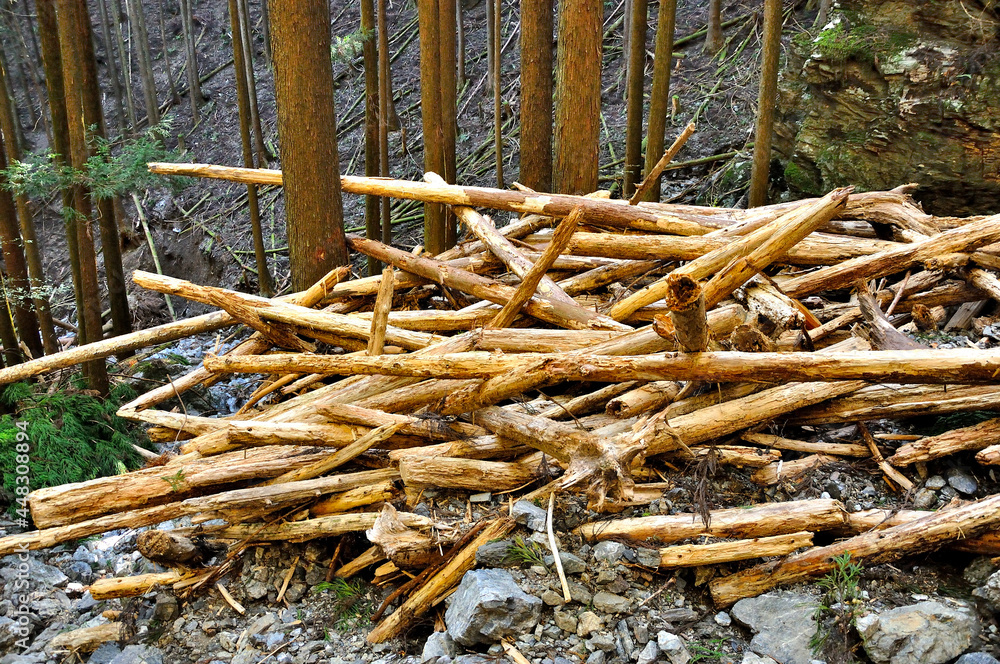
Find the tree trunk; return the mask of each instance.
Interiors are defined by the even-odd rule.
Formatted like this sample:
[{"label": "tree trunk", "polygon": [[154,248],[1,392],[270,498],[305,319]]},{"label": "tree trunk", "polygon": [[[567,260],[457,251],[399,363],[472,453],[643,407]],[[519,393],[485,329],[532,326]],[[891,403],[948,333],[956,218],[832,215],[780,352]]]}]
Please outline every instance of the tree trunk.
[{"label": "tree trunk", "polygon": [[489,55],[492,59],[493,74],[494,128],[494,151],[497,187],[503,190],[504,186],[502,140],[502,106],[501,91],[502,87],[501,74],[501,46],[502,38],[501,33],[502,9],[501,0],[487,0],[494,3],[492,22],[488,29],[492,32],[494,48]]},{"label": "tree trunk", "polygon": [[[106,0],[98,0],[97,4],[101,27],[101,34],[104,41],[104,46],[106,53],[106,59],[107,75],[110,80],[114,104],[115,116],[118,124],[119,132],[122,136],[126,135],[129,128],[126,121],[124,100],[120,75],[115,58],[115,47],[111,21]],[[121,61],[124,69],[125,58],[121,57]]]},{"label": "tree trunk", "polygon": [[0,294],[3,298],[0,304],[0,341],[3,347],[1,356],[5,366],[9,369],[14,368],[23,361],[23,358],[15,330],[9,304],[9,299],[2,276],[0,274]]},{"label": "tree trunk", "polygon": [[122,28],[122,16],[118,0],[107,0],[110,5],[112,24],[120,57],[124,86],[125,107],[129,123],[122,121],[123,135],[129,135],[134,134],[137,128],[137,120],[131,82],[131,60],[130,53],[126,48]]},{"label": "tree trunk", "polygon": [[706,41],[705,40],[704,52],[713,55],[719,52],[723,46],[723,42],[721,20],[721,0],[709,0]]},{"label": "tree trunk", "polygon": [[636,184],[641,180],[642,162],[643,114],[647,21],[647,0],[632,0],[632,8],[627,71],[627,108],[625,157],[622,198],[630,198],[635,190]]},{"label": "tree trunk", "polygon": [[[364,34],[363,53],[365,80],[365,131],[364,135],[365,157],[365,176],[376,177],[380,175],[379,154],[379,104],[378,55],[375,31],[375,13],[374,0],[361,0],[361,28]],[[366,238],[374,240],[381,240],[380,217],[381,200],[377,197],[370,195],[365,197],[365,212]],[[373,276],[381,271],[380,262],[369,256],[368,263],[368,275]]]},{"label": "tree trunk", "polygon": [[[379,127],[379,176],[386,178],[390,176],[389,163],[388,134],[390,130],[390,111],[393,107],[391,84],[391,74],[388,41],[388,30],[386,14],[386,0],[378,0],[377,12],[378,16],[378,80],[379,86],[378,105]],[[390,198],[380,198],[381,218],[381,241],[388,246],[392,244],[392,232]]]},{"label": "tree trunk", "polygon": [[265,165],[270,159],[270,154],[264,142],[258,104],[257,88],[253,63],[253,49],[251,35],[249,8],[247,0],[238,0],[238,10],[240,22],[240,36],[242,41],[243,49],[245,70],[249,96],[251,121],[255,148],[258,154],[258,162]]},{"label": "tree trunk", "polygon": [[766,204],[768,190],[774,113],[776,101],[782,25],[782,0],[764,0],[764,24],[762,41],[761,72],[757,112],[755,124],[753,161],[749,197],[749,207],[757,207]]},{"label": "tree trunk", "polygon": [[161,40],[161,48],[164,70],[167,78],[170,97],[170,104],[177,105],[180,103],[180,99],[171,69],[170,61],[168,51],[165,14],[165,0],[159,0],[158,13],[158,22],[160,30]]},{"label": "tree trunk", "polygon": [[196,125],[199,121],[199,106],[204,100],[201,90],[200,79],[198,73],[197,56],[193,18],[192,5],[193,0],[180,0],[180,8],[187,69],[188,89],[192,113],[192,124]]},{"label": "tree trunk", "polygon": [[285,195],[293,290],[302,290],[315,282],[334,266],[348,263],[348,254],[343,227],[343,215],[334,105],[328,5],[321,0],[270,0],[279,132],[282,165],[289,178],[285,186]]},{"label": "tree trunk", "polygon": [[[19,338],[25,345],[33,357],[40,357],[43,353],[43,348],[39,334],[39,323],[33,307],[30,280],[17,218],[17,213],[12,195],[8,190],[4,189],[0,193],[0,240],[7,273],[6,294],[13,313]],[[0,143],[0,171],[7,168],[7,160],[3,143]]]},{"label": "tree trunk", "polygon": [[[438,14],[438,0],[418,0],[418,15],[420,40],[420,69],[421,111],[424,151],[424,170],[445,176],[444,157],[444,128],[441,122],[441,67],[439,61],[441,52],[440,21]],[[436,255],[446,250],[445,208],[437,203],[424,203],[424,247],[430,254]]]},{"label": "tree trunk", "polygon": [[[457,176],[456,146],[457,136],[457,79],[456,36],[456,5],[450,0],[438,0],[438,7],[440,60],[439,61],[441,98],[440,102],[441,124],[443,140],[443,170],[440,174],[448,183],[455,184]],[[457,243],[457,220],[451,209],[445,209],[444,250],[453,246]]]},{"label": "tree trunk", "polygon": [[[37,315],[45,353],[49,354],[59,351],[59,346],[54,329],[48,297],[43,294],[45,286],[45,276],[28,199],[25,194],[16,194],[15,201],[18,221],[27,267],[34,309]],[[22,151],[16,141],[15,119],[10,103],[0,104],[0,127],[3,133],[3,144],[11,161],[22,159]],[[0,66],[0,77],[6,78],[6,72]]]},{"label": "tree trunk", "polygon": [[519,181],[528,187],[537,191],[548,192],[552,187],[552,126],[553,104],[552,65],[553,13],[552,0],[521,0],[521,21],[520,50],[521,54],[520,163]]},{"label": "tree trunk", "polygon": [[599,0],[560,0],[556,82],[553,183],[555,191],[561,193],[584,194],[595,191],[598,187],[599,132],[600,114],[603,3]]},{"label": "tree trunk", "polygon": [[[85,130],[87,125],[86,103],[88,86],[96,86],[96,80],[89,76],[94,70],[87,68],[87,60],[93,63],[89,18],[84,0],[57,0],[59,37],[64,76],[67,122],[69,130],[69,163],[74,169],[84,169],[89,153]],[[102,340],[101,304],[91,219],[92,211],[89,193],[79,184],[73,187],[74,212],[71,224],[77,235],[80,266],[80,285],[84,302],[83,309],[77,313],[86,333],[83,341],[87,343]],[[90,387],[105,395],[109,389],[105,363],[101,360],[88,363],[87,370]]]},{"label": "tree trunk", "polygon": [[[248,168],[255,168],[250,125],[250,104],[246,77],[242,75],[244,71],[244,54],[242,40],[234,37],[233,42],[234,63],[240,121],[240,132],[244,165]],[[270,297],[274,291],[268,266],[260,219],[257,186],[247,182],[248,202],[248,209],[255,252],[259,291],[264,297]],[[229,0],[230,25],[233,35],[238,35],[240,30],[238,0]]]},{"label": "tree trunk", "polygon": [[151,56],[143,8],[139,0],[126,0],[126,7],[131,25],[134,31],[134,38],[136,45],[142,83],[144,102],[147,114],[147,126],[151,127],[159,123],[160,118]]}]

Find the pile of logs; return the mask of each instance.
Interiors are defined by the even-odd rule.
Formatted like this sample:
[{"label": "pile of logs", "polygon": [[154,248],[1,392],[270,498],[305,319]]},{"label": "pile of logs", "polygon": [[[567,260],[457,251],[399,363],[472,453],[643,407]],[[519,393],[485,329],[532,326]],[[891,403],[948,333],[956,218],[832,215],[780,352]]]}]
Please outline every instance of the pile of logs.
[{"label": "pile of logs", "polygon": [[[195,527],[145,533],[139,547],[149,558],[177,568],[164,574],[98,581],[90,588],[95,598],[132,595],[162,584],[186,592],[215,585],[238,608],[220,581],[245,548],[259,542],[300,541],[366,530],[372,548],[339,561],[335,576],[348,577],[373,566],[375,582],[407,581],[392,597],[401,604],[370,633],[373,642],[393,637],[441,600],[473,564],[478,546],[513,530],[505,501],[523,498],[551,503],[551,495],[583,494],[592,510],[611,514],[658,499],[698,463],[743,469],[756,484],[793,487],[816,468],[835,461],[864,463],[904,499],[927,474],[926,462],[970,449],[981,464],[1000,463],[1000,419],[930,437],[868,432],[865,421],[994,409],[1000,401],[1000,350],[930,348],[906,332],[983,330],[1000,297],[1000,217],[934,218],[915,205],[906,189],[863,194],[840,188],[821,198],[744,210],[616,201],[601,195],[567,196],[444,185],[433,173],[425,183],[345,177],[344,190],[447,204],[468,231],[467,241],[436,257],[350,236],[351,249],[386,264],[380,276],[353,279],[342,267],[305,292],[271,300],[140,271],[133,278],[143,288],[216,306],[220,312],[87,346],[0,372],[0,383],[133,348],[241,323],[254,333],[226,355],[206,354],[202,367],[123,406],[121,416],[150,424],[149,435],[157,441],[182,441],[178,454],[136,472],[32,492],[29,503],[37,531],[0,539],[0,554],[49,546],[113,529],[148,527],[187,515]],[[873,510],[850,513],[837,500],[821,499],[639,518],[601,517],[576,531],[587,539],[624,538],[659,542],[661,568],[710,565],[766,557],[770,560],[715,579],[709,588],[719,606],[828,571],[837,555],[878,563],[945,546],[1000,556],[1000,494],[935,512]],[[261,374],[260,386],[235,416],[207,418],[156,406],[231,373]],[[451,523],[407,512],[428,490],[501,494],[488,519]],[[157,171],[280,185],[280,172],[157,164]],[[817,441],[817,426],[862,423],[856,440]],[[202,535],[230,545],[221,563],[203,567]],[[519,212],[523,217],[500,229],[472,206]],[[834,544],[813,547],[815,532]]]}]

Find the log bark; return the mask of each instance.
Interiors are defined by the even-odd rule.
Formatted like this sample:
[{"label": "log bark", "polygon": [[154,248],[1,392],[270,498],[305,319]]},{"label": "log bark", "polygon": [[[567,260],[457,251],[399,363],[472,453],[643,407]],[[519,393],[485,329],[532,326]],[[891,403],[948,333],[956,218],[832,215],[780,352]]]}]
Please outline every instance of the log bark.
[{"label": "log bark", "polygon": [[399,478],[398,471],[386,469],[333,476],[269,487],[254,487],[221,492],[209,496],[189,498],[185,500],[123,513],[112,514],[68,525],[51,528],[0,538],[0,555],[5,555],[25,549],[34,550],[120,528],[138,528],[189,515],[226,509],[237,509],[265,504],[274,508],[319,497],[325,494],[343,491],[370,483]]},{"label": "log bark", "polygon": [[740,436],[742,440],[760,445],[779,449],[825,455],[859,457],[870,457],[870,451],[866,446],[846,443],[811,442],[796,440],[774,435],[761,433],[745,433]]},{"label": "log bark", "polygon": [[658,409],[672,402],[679,392],[681,387],[680,383],[673,381],[654,381],[630,391],[623,395],[609,401],[606,408],[608,414],[621,419],[630,418],[649,411]]},{"label": "log bark", "polygon": [[806,425],[845,423],[886,418],[901,418],[926,415],[939,415],[957,412],[997,409],[996,399],[1000,396],[1000,388],[989,385],[873,385],[864,387],[853,394],[831,399],[828,403],[809,406],[790,414],[786,420],[789,424]]},{"label": "log bark", "polygon": [[[844,528],[836,530],[836,534],[842,536],[858,535],[873,530],[879,530],[907,523],[935,513],[931,511],[917,510],[895,510],[873,509],[849,514]],[[948,544],[948,549],[974,554],[995,556],[1000,554],[1000,531],[992,530],[976,537],[959,539]]]},{"label": "log bark", "polygon": [[440,542],[426,532],[408,526],[393,506],[386,504],[380,511],[372,527],[365,532],[369,541],[380,547],[390,561],[400,569],[423,569],[441,560]]},{"label": "log bark", "polygon": [[404,485],[409,488],[440,488],[482,492],[482,491],[495,492],[508,491],[520,488],[536,480],[540,474],[540,470],[523,464],[436,456],[432,457],[412,457],[400,459],[399,467]]},{"label": "log bark", "polygon": [[964,451],[977,451],[1000,443],[1000,418],[996,418],[971,426],[952,430],[936,436],[925,437],[901,446],[887,461],[896,466],[905,466],[913,463],[928,461]]},{"label": "log bark", "polygon": [[[581,207],[589,222],[617,226],[627,226],[634,221],[652,222],[662,232],[680,235],[702,235],[712,231],[712,226],[701,225],[711,221],[689,219],[641,206],[629,206],[626,201],[616,201],[576,195],[528,192],[453,185],[438,185],[400,180],[366,178],[358,176],[343,176],[340,181],[344,192],[366,195],[367,194],[445,204],[484,207],[527,214],[536,214],[552,217],[567,217],[576,207]],[[150,172],[162,174],[221,179],[237,182],[277,185],[283,184],[281,171],[269,169],[250,169],[200,164],[149,163]]]},{"label": "log bark", "polygon": [[103,643],[122,640],[124,633],[123,625],[119,622],[111,622],[77,629],[56,635],[48,645],[45,650],[66,650],[73,653],[80,652],[91,652],[97,649]]},{"label": "log bark", "polygon": [[393,298],[394,269],[390,266],[386,266],[383,270],[381,283],[376,299],[371,322],[370,335],[368,339],[367,354],[373,356],[382,355],[385,344],[386,333],[389,316],[392,308]]},{"label": "log bark", "polygon": [[827,464],[836,462],[837,458],[821,454],[814,454],[789,462],[773,463],[755,472],[751,477],[752,482],[765,486],[771,486],[784,481],[799,483],[805,479],[808,473]]},{"label": "log bark", "polygon": [[590,353],[568,354],[529,353],[501,356],[479,351],[427,357],[404,355],[376,357],[360,356],[331,356],[300,354],[277,354],[258,356],[206,356],[205,367],[214,372],[275,373],[377,374],[414,377],[463,379],[494,377],[516,371],[540,372],[560,381],[583,380],[617,382],[622,380],[736,382],[750,381],[780,383],[793,381],[812,382],[854,381],[939,384],[992,382],[1000,368],[1000,351],[959,349],[903,351],[858,351],[827,354],[822,352],[778,353],[707,352],[701,353],[668,352],[656,355],[614,357]]},{"label": "log bark", "polygon": [[667,279],[666,301],[678,346],[681,351],[688,353],[699,353],[708,349],[709,337],[706,313],[706,301],[700,283],[686,275],[670,274]]},{"label": "log bark", "polygon": [[660,515],[586,524],[572,531],[590,541],[613,539],[623,537],[637,541],[654,539],[668,543],[701,536],[730,537],[742,539],[783,535],[805,531],[819,531],[842,527],[846,521],[847,514],[840,502],[832,499],[815,499],[794,502],[759,505],[748,508],[734,508],[712,511],[707,526],[699,514]]},{"label": "log bark", "polygon": [[825,547],[817,547],[775,562],[757,566],[711,582],[710,591],[717,606],[726,607],[745,597],[752,597],[778,586],[797,582],[829,572],[835,564],[834,557],[850,553],[852,561],[870,565],[894,561],[902,557],[931,551],[951,542],[978,536],[996,527],[1000,517],[1000,496],[993,496],[955,509],[943,510],[904,524],[863,534]]},{"label": "log bark", "polygon": [[[276,541],[302,542],[325,537],[332,537],[367,530],[375,524],[377,513],[367,512],[363,513],[335,514],[299,521],[268,525],[254,523],[231,525],[213,532],[213,536],[222,539],[248,540],[253,542]],[[400,513],[399,518],[406,526],[430,528],[434,525],[433,520],[416,514]]]},{"label": "log bark", "polygon": [[707,544],[681,545],[660,549],[660,568],[692,567],[721,564],[771,556],[784,556],[801,548],[813,546],[813,533],[804,531],[788,534]]},{"label": "log bark", "polygon": [[189,538],[169,531],[151,530],[140,533],[136,545],[139,552],[147,559],[162,565],[172,567],[182,566],[187,567],[198,566],[204,559],[206,551]]},{"label": "log bark", "polygon": [[393,500],[399,493],[392,482],[381,482],[376,484],[362,487],[335,494],[328,498],[321,501],[310,508],[310,515],[316,517],[346,512],[357,508]]}]

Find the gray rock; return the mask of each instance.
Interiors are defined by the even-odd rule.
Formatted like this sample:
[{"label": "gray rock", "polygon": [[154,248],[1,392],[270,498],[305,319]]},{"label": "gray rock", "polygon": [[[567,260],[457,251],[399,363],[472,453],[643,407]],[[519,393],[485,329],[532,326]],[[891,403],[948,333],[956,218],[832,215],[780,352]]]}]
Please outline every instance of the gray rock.
[{"label": "gray rock", "polygon": [[482,655],[474,654],[466,654],[459,656],[453,660],[454,664],[494,664],[494,659],[490,657],[486,657]]},{"label": "gray rock", "polygon": [[975,652],[971,653],[966,653],[957,659],[954,664],[1000,664],[1000,661],[987,653],[981,652]]},{"label": "gray rock", "polygon": [[604,651],[609,652],[615,649],[615,640],[613,636],[606,632],[598,632],[593,634],[587,642],[589,648],[604,650]]},{"label": "gray rock", "polygon": [[179,615],[179,609],[177,599],[169,593],[162,592],[157,594],[153,610],[152,618],[162,623],[166,623],[174,620]]},{"label": "gray rock", "polygon": [[925,487],[919,489],[915,494],[913,500],[913,505],[915,509],[929,509],[937,503],[938,497],[936,492]]},{"label": "gray rock", "polygon": [[650,637],[647,622],[636,622],[634,629],[635,640],[640,644],[648,642]]},{"label": "gray rock", "polygon": [[660,612],[661,618],[667,622],[676,624],[681,623],[694,622],[700,618],[700,614],[694,610],[684,607],[677,607],[679,608],[668,609]]},{"label": "gray rock", "polygon": [[960,468],[950,468],[946,474],[948,483],[952,488],[963,494],[970,495],[975,494],[978,489],[978,482],[972,474]]},{"label": "gray rock", "polygon": [[157,648],[149,646],[129,645],[110,661],[109,664],[163,664],[163,653]]},{"label": "gray rock", "polygon": [[973,590],[972,595],[985,601],[991,610],[995,612],[1000,611],[1000,572],[996,572],[989,576],[985,584]]},{"label": "gray rock", "polygon": [[479,567],[504,567],[511,544],[511,540],[501,540],[494,542],[489,542],[479,547],[476,552],[476,562]]},{"label": "gray rock", "polygon": [[116,643],[107,642],[100,645],[91,655],[87,664],[109,664],[122,652]]},{"label": "gray rock", "polygon": [[626,547],[622,543],[611,541],[602,541],[593,547],[593,556],[595,560],[600,562],[615,563],[619,561],[624,555]]},{"label": "gray rock", "polygon": [[719,625],[723,627],[727,627],[731,625],[732,621],[731,617],[728,613],[724,611],[719,611],[714,617],[715,622]]},{"label": "gray rock", "polygon": [[551,589],[546,589],[541,595],[541,599],[546,606],[560,606],[566,603],[565,599],[563,595]]},{"label": "gray rock", "polygon": [[979,631],[979,621],[973,611],[963,606],[951,606],[942,602],[928,601],[886,611],[880,614],[870,614],[858,619],[856,624],[866,652],[876,664],[939,664],[958,656],[968,648],[973,638]]},{"label": "gray rock", "polygon": [[576,633],[579,625],[579,619],[569,611],[561,611],[557,609],[554,612],[554,621],[556,626],[562,630],[571,633]]},{"label": "gray rock", "polygon": [[434,632],[428,638],[423,649],[420,660],[422,664],[438,657],[448,657],[454,659],[457,655],[458,650],[455,642],[447,631],[443,632]]},{"label": "gray rock", "polygon": [[766,655],[784,664],[809,664],[812,659],[812,652],[809,643],[817,628],[813,614],[818,605],[814,599],[808,596],[791,593],[770,593],[754,598],[743,599],[736,603],[730,612],[732,618],[753,630],[755,634],[750,644],[751,650],[761,655]]},{"label": "gray rock", "polygon": [[651,568],[658,568],[661,560],[659,551],[656,549],[641,547],[637,549],[637,558],[640,565]]},{"label": "gray rock", "polygon": [[606,653],[602,650],[596,650],[586,659],[586,664],[605,664],[606,660]]},{"label": "gray rock", "polygon": [[963,572],[963,578],[971,584],[977,586],[985,583],[992,574],[996,571],[996,567],[992,562],[991,558],[987,556],[979,556],[968,565]]},{"label": "gray rock", "polygon": [[515,502],[510,512],[510,516],[514,518],[516,522],[529,528],[535,531],[542,531],[546,529],[546,524],[547,514],[545,510],[530,502],[530,501],[522,500]]},{"label": "gray rock", "polygon": [[630,611],[631,607],[631,601],[624,597],[603,591],[599,591],[593,597],[593,604],[596,609],[605,613],[626,613]]},{"label": "gray rock", "polygon": [[587,638],[594,632],[602,628],[602,622],[601,618],[591,611],[585,611],[578,615],[578,626],[576,631],[577,635],[583,638]]},{"label": "gray rock", "polygon": [[510,573],[503,570],[485,569],[468,571],[455,593],[445,615],[445,622],[449,632],[457,643],[468,646],[480,643],[490,643],[509,635],[523,634],[533,629],[540,616],[542,603],[540,599],[524,592],[515,582]]},{"label": "gray rock", "polygon": [[662,653],[664,659],[671,664],[686,664],[690,661],[691,656],[681,638],[674,634],[663,631],[657,635],[657,644],[659,649]]},{"label": "gray rock", "polygon": [[757,654],[750,651],[745,652],[741,661],[741,664],[778,664],[775,660],[769,657],[757,655]]},{"label": "gray rock", "polygon": [[70,579],[84,584],[88,584],[93,580],[94,574],[90,565],[81,561],[71,561],[62,568]]},{"label": "gray rock", "polygon": [[[586,563],[581,559],[572,553],[560,551],[560,558],[565,574],[580,574],[586,570]],[[543,558],[546,565],[553,569],[555,560],[553,555],[548,555]]]},{"label": "gray rock", "polygon": [[944,478],[938,475],[934,475],[936,476],[932,476],[925,481],[924,486],[930,489],[935,490],[939,490],[946,486],[947,482]]},{"label": "gray rock", "polygon": [[639,654],[635,664],[653,664],[656,660],[659,654],[659,650],[656,641],[649,641]]},{"label": "gray rock", "polygon": [[586,586],[571,579],[568,579],[568,584],[572,600],[581,604],[586,605],[591,603],[593,595]]}]

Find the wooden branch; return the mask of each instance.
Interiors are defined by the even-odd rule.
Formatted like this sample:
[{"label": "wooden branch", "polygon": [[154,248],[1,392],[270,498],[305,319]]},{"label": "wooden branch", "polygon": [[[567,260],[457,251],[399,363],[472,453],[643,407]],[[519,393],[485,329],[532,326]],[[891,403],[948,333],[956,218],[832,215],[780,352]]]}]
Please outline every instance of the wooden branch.
[{"label": "wooden branch", "polygon": [[870,457],[870,451],[866,446],[846,443],[809,442],[790,439],[775,435],[760,433],[745,433],[740,436],[745,441],[764,446],[779,449],[825,455],[859,457]]},{"label": "wooden branch", "polygon": [[696,129],[694,122],[689,122],[688,124],[645,177],[629,200],[629,205],[637,205],[644,198],[646,193],[656,184],[667,166],[679,152]]},{"label": "wooden branch", "polygon": [[775,562],[757,566],[711,582],[710,591],[717,606],[726,607],[745,597],[752,597],[778,586],[800,581],[829,572],[835,566],[835,557],[849,553],[853,562],[871,565],[894,561],[904,556],[924,553],[958,540],[975,537],[996,527],[1000,519],[1000,496],[993,496],[952,510],[943,510],[901,525],[867,533],[823,547],[817,547]]},{"label": "wooden branch", "polygon": [[794,461],[773,463],[756,471],[751,477],[752,482],[765,486],[772,486],[786,480],[799,480],[799,484],[806,477],[807,473],[828,464],[836,462],[837,458],[821,454],[814,454]]},{"label": "wooden branch", "polygon": [[866,339],[872,344],[873,348],[881,350],[903,350],[924,349],[928,347],[905,336],[893,326],[882,312],[869,288],[866,281],[858,281],[855,285],[855,291],[858,298],[859,308],[867,324],[862,330]]},{"label": "wooden branch", "polygon": [[273,508],[317,498],[325,494],[343,491],[370,483],[398,479],[398,472],[393,469],[384,469],[347,474],[273,486],[233,490],[142,509],[108,515],[68,525],[44,529],[0,538],[0,556],[25,549],[34,550],[116,529],[145,527],[183,516],[226,509],[237,509],[265,504]]},{"label": "wooden branch", "polygon": [[93,652],[104,643],[123,640],[125,631],[121,622],[110,622],[76,629],[58,634],[52,639],[46,647],[46,651],[59,651],[66,650],[72,653],[83,652]]},{"label": "wooden branch", "polygon": [[393,500],[399,492],[395,488],[392,482],[387,481],[376,484],[357,488],[335,494],[315,504],[310,510],[310,515],[315,517],[346,512],[361,507],[376,504],[381,502]]},{"label": "wooden branch", "polygon": [[871,435],[867,427],[863,422],[859,422],[858,425],[863,439],[869,448],[873,458],[886,476],[900,486],[903,491],[910,491],[915,484],[900,472],[888,464],[879,450],[876,441]]},{"label": "wooden branch", "polygon": [[[301,542],[324,537],[330,537],[366,530],[374,526],[378,514],[369,512],[361,513],[335,514],[304,520],[271,525],[257,524],[245,524],[231,525],[213,532],[213,536],[223,539],[258,541],[284,541]],[[402,522],[409,527],[423,527],[428,528],[434,525],[433,520],[416,514],[402,513],[398,515]]]},{"label": "wooden branch", "polygon": [[383,270],[381,283],[376,299],[371,322],[371,330],[368,340],[367,353],[372,356],[381,355],[385,344],[386,332],[389,317],[392,307],[393,296],[394,270],[393,266],[386,266]]},{"label": "wooden branch", "polygon": [[265,483],[269,485],[311,479],[327,473],[332,470],[350,461],[376,445],[388,439],[403,427],[405,423],[388,424],[372,430],[363,436],[343,447],[329,457],[320,459],[307,465],[285,473]]},{"label": "wooden branch", "polygon": [[[462,270],[453,268],[439,261],[414,256],[408,253],[371,240],[349,235],[348,241],[352,249],[443,285],[501,305],[505,304],[515,295],[515,289],[501,284],[493,280]],[[556,325],[576,329],[614,329],[626,331],[630,328],[593,312],[588,311],[577,305],[572,306],[565,303],[532,299],[525,304],[525,312],[532,316]]]},{"label": "wooden branch", "polygon": [[707,526],[698,514],[660,515],[586,524],[572,531],[588,540],[605,540],[623,537],[635,540],[657,539],[665,543],[702,536],[730,537],[743,539],[797,533],[801,531],[820,531],[844,526],[847,513],[839,501],[828,499],[813,499],[800,501],[759,505],[748,508],[734,508],[712,511]]},{"label": "wooden branch", "polygon": [[159,573],[151,573],[127,577],[109,577],[96,580],[90,586],[90,593],[94,599],[100,601],[117,598],[144,595],[158,586],[171,585],[183,579],[184,575],[176,571],[170,571]]},{"label": "wooden branch", "polygon": [[699,545],[680,545],[660,549],[660,568],[691,567],[722,564],[744,560],[773,556],[784,556],[801,548],[813,546],[813,533],[805,531],[788,534]]},{"label": "wooden branch", "polygon": [[369,643],[380,643],[397,636],[414,621],[430,609],[434,601],[453,587],[475,563],[475,554],[479,547],[488,542],[505,536],[514,529],[516,524],[512,519],[503,518],[492,522],[485,528],[447,564],[414,593],[392,614],[386,618],[369,633],[367,639]]},{"label": "wooden branch", "polygon": [[[640,206],[630,206],[624,201],[558,194],[526,192],[480,187],[468,187],[341,175],[342,191],[356,194],[373,195],[461,206],[482,207],[555,217],[567,217],[574,208],[581,207],[589,222],[617,226],[625,226],[634,221],[653,222],[662,232],[680,235],[701,235],[710,231],[711,218],[689,219]],[[149,171],[160,174],[212,178],[244,183],[282,185],[282,174],[278,170],[237,168],[202,164],[183,164],[149,163]]]},{"label": "wooden branch", "polygon": [[[525,273],[521,283],[512,296],[487,327],[494,329],[500,329],[508,327],[532,297],[555,260],[565,248],[576,229],[582,217],[582,213],[578,209],[562,220],[556,229],[551,242],[546,248],[539,260]],[[578,306],[574,300],[571,306]]]},{"label": "wooden branch", "polygon": [[540,476],[541,469],[523,464],[436,456],[428,457],[410,457],[400,459],[399,469],[404,485],[409,488],[446,488],[473,491],[499,492],[512,490],[529,484]]},{"label": "wooden branch", "polygon": [[620,419],[630,418],[643,413],[660,408],[672,402],[679,392],[681,387],[680,383],[673,381],[654,381],[632,390],[607,402],[606,413]]},{"label": "wooden branch", "polygon": [[861,351],[833,353],[745,353],[737,352],[671,353],[637,356],[610,356],[591,354],[529,354],[499,356],[479,351],[436,356],[331,356],[300,354],[275,354],[263,356],[206,356],[204,366],[212,372],[281,373],[372,374],[451,379],[488,378],[527,368],[548,374],[561,380],[592,380],[610,382],[625,380],[693,380],[715,382],[764,382],[861,380],[890,383],[990,383],[1000,371],[1000,351],[971,349],[926,350],[903,351]]},{"label": "wooden branch", "polygon": [[[847,522],[843,529],[837,529],[836,534],[840,536],[861,534],[873,530],[881,530],[913,521],[935,513],[931,511],[921,510],[904,510],[872,509],[848,514]],[[959,539],[947,544],[948,549],[974,554],[995,556],[1000,554],[1000,530],[991,530],[976,537]],[[943,509],[954,509],[948,506]]]},{"label": "wooden branch", "polygon": [[975,425],[952,430],[936,436],[931,436],[900,446],[887,461],[896,466],[904,466],[919,462],[923,462],[960,452],[982,450],[992,445],[1000,444],[1000,418],[994,418]]}]

